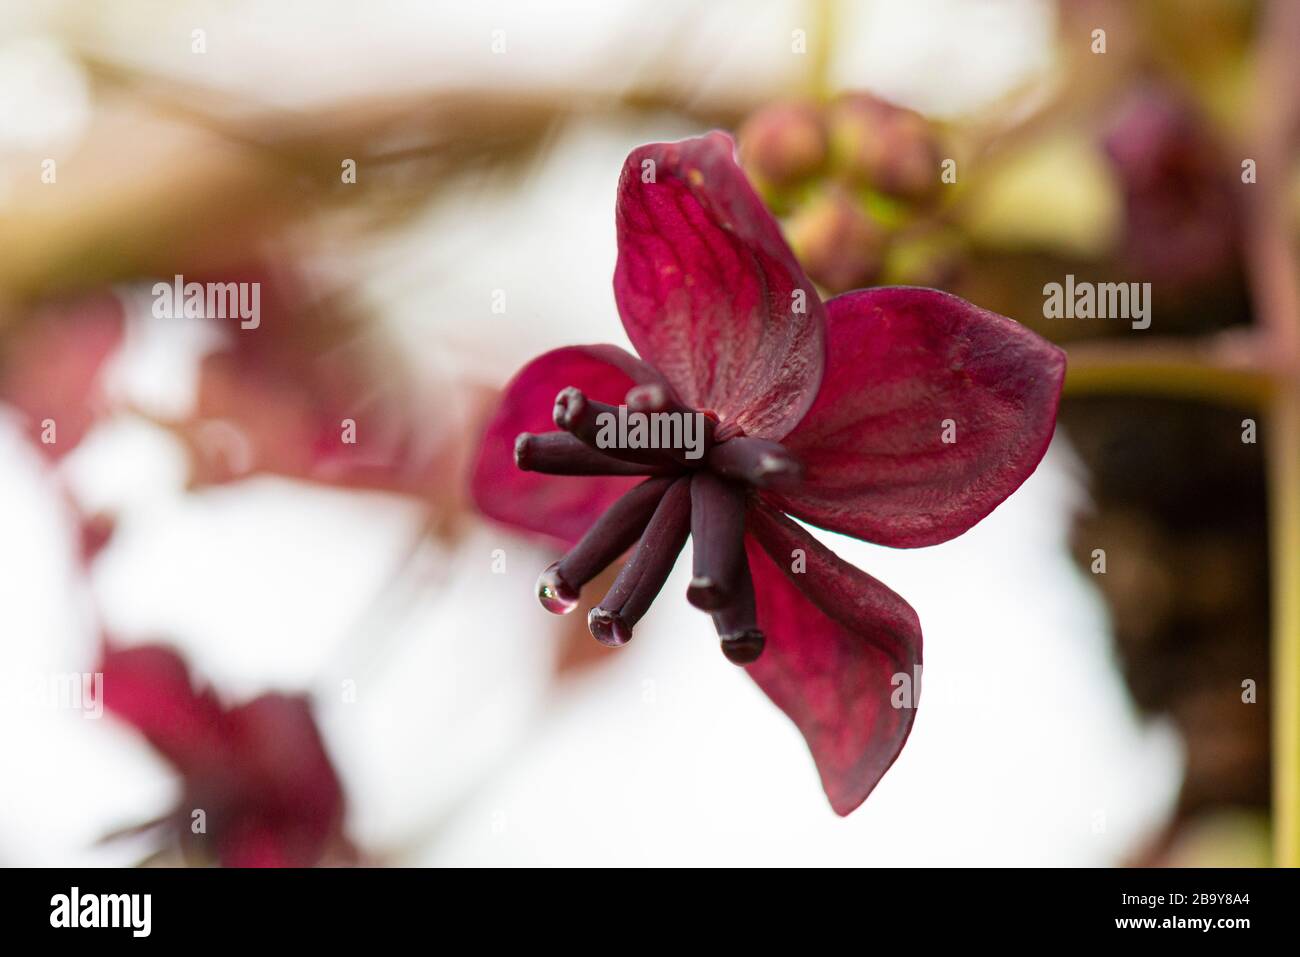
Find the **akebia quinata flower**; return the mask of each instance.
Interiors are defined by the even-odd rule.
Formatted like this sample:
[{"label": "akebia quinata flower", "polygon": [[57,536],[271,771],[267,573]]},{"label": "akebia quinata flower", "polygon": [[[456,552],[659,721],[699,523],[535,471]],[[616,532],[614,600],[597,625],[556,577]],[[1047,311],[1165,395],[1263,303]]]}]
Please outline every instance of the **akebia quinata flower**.
[{"label": "akebia quinata flower", "polygon": [[153,644],[128,648],[107,648],[102,661],[104,707],[138,729],[181,778],[182,796],[177,808],[154,824],[170,832],[188,862],[239,867],[301,867],[353,861],[356,853],[343,833],[344,794],[305,697],[268,693],[234,706],[224,706],[210,689],[195,686],[183,659],[171,649]]},{"label": "akebia quinata flower", "polygon": [[[486,432],[473,479],[477,504],[490,517],[557,540],[570,548],[539,580],[539,597],[547,610],[563,613],[576,606],[581,588],[630,549],[630,556],[588,621],[597,640],[624,645],[657,595],[688,538],[694,553],[687,600],[712,616],[725,656],[742,666],[805,735],[834,810],[847,815],[863,801],[898,755],[911,728],[915,708],[892,706],[895,675],[912,675],[921,661],[921,630],[914,610],[886,586],[838,557],[793,519],[883,545],[912,548],[951,540],[987,515],[1034,471],[1052,436],[1064,368],[1063,352],[1013,321],[936,290],[899,287],[854,291],[823,303],[737,165],[730,137],[718,134],[638,148],[628,157],[617,189],[615,298],[626,331],[640,358],[610,344],[559,348],[532,361],[511,381]],[[645,413],[699,413],[707,423],[703,455],[691,460],[675,450],[614,447],[596,441],[599,421],[620,406]]]}]

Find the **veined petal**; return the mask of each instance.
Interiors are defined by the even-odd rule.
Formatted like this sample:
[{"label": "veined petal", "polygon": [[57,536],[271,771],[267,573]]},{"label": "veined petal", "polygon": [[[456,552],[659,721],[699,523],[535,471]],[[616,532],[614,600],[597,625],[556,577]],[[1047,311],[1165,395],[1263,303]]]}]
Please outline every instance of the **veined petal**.
[{"label": "veined petal", "polygon": [[[922,650],[921,626],[913,609],[889,588],[841,559],[787,517],[760,503],[748,512],[747,549],[756,592],[758,625],[767,638],[762,657],[746,668],[755,681],[795,723],[807,741],[833,809],[845,816],[861,805],[900,753],[914,721]],[[895,691],[908,691],[895,707]]]},{"label": "veined petal", "polygon": [[501,403],[487,427],[472,477],[471,491],[478,508],[489,517],[524,530],[546,535],[572,546],[603,511],[640,480],[634,476],[558,476],[518,470],[514,457],[515,440],[521,432],[543,433],[553,430],[552,409],[557,393],[572,385],[595,399],[616,404],[622,402],[628,390],[636,384],[661,381],[652,368],[626,352],[612,345],[570,346],[546,353],[526,365],[505,388]]},{"label": "veined petal", "polygon": [[782,510],[822,527],[893,547],[925,546],[952,539],[977,523],[1020,486],[1037,466],[1051,440],[1065,367],[1065,353],[1018,323],[943,292],[896,286],[852,292],[828,301],[828,366],[817,400],[803,421],[782,442],[804,464],[804,482],[782,494],[764,493]]},{"label": "veined petal", "polygon": [[726,134],[715,132],[699,138],[640,147],[627,158],[619,183],[616,217],[619,253],[614,280],[616,300],[628,335],[642,357],[655,366],[691,408],[716,411],[724,422],[735,422],[749,435],[778,440],[796,425],[815,398],[824,362],[824,309],[815,290],[781,236],[777,224],[752,189],[735,160],[733,142]]}]

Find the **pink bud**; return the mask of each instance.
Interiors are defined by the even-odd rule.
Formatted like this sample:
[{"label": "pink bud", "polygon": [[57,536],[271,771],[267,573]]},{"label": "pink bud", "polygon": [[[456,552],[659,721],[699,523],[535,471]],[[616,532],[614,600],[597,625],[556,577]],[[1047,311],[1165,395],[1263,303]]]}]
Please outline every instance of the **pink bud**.
[{"label": "pink bud", "polygon": [[739,148],[742,161],[747,170],[768,185],[779,187],[789,185],[815,173],[823,166],[827,157],[827,139],[820,111],[814,104],[804,101],[785,101],[766,106],[750,116],[739,130]]},{"label": "pink bud", "polygon": [[920,199],[932,195],[940,184],[940,164],[939,145],[931,124],[920,114],[869,95],[860,93],[842,96],[831,106],[828,121],[833,166],[853,181],[891,195],[913,199]]},{"label": "pink bud", "polygon": [[832,188],[816,196],[798,210],[787,225],[787,237],[795,254],[813,280],[833,294],[871,284],[879,272],[887,240],[887,232],[841,189]]}]

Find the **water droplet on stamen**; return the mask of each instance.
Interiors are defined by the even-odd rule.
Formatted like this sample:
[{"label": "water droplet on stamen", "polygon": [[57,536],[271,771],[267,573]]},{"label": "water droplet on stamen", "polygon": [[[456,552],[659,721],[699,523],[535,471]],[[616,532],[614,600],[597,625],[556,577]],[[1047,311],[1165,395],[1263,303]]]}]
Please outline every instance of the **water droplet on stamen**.
[{"label": "water droplet on stamen", "polygon": [[626,644],[632,637],[632,628],[626,625],[620,615],[597,606],[591,609],[588,618],[589,629],[598,642],[610,647],[619,647]]},{"label": "water droplet on stamen", "polygon": [[537,582],[537,594],[539,601],[548,612],[561,615],[570,613],[577,606],[579,599],[579,592],[568,585],[560,576],[557,569],[560,562],[556,562],[547,567],[540,575]]}]

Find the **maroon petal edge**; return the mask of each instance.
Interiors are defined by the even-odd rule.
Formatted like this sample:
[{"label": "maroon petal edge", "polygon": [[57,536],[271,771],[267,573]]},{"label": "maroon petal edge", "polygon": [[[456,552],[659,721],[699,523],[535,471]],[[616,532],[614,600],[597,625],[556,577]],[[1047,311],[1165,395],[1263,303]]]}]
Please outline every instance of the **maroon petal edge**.
[{"label": "maroon petal edge", "polygon": [[647,364],[612,344],[564,347],[544,354],[526,365],[505,388],[501,402],[487,426],[471,476],[471,493],[476,506],[487,516],[518,529],[550,537],[568,546],[577,541],[592,522],[640,479],[636,477],[608,476],[574,477],[525,472],[516,467],[514,456],[515,438],[522,432],[553,432],[552,408],[557,393],[565,387],[576,386],[592,399],[619,404],[633,385],[661,380]]},{"label": "maroon petal edge", "polygon": [[[840,815],[848,815],[865,800],[901,752],[912,727],[919,690],[915,685],[922,659],[922,639],[919,621],[911,607],[889,588],[838,557],[790,519],[759,503],[747,515],[747,549],[757,597],[758,624],[766,636],[766,647],[760,659],[746,669],[772,701],[793,720],[806,739],[832,807]],[[896,693],[906,685],[912,694],[902,707],[895,707]]]},{"label": "maroon petal edge", "polygon": [[849,293],[828,302],[828,367],[815,405],[783,442],[803,463],[806,478],[796,489],[766,496],[782,510],[821,527],[892,547],[935,545],[964,533],[1015,491],[1036,468],[1051,441],[1065,369],[1064,352],[1016,322],[941,291],[892,286]]},{"label": "maroon petal edge", "polygon": [[641,356],[656,367],[690,407],[713,411],[751,435],[778,440],[799,421],[814,400],[824,365],[824,308],[813,286],[788,248],[774,219],[754,192],[735,160],[734,143],[726,134],[714,132],[700,138],[641,146],[629,155],[619,181],[616,215],[618,258],[614,279],[615,298],[627,333]]}]

